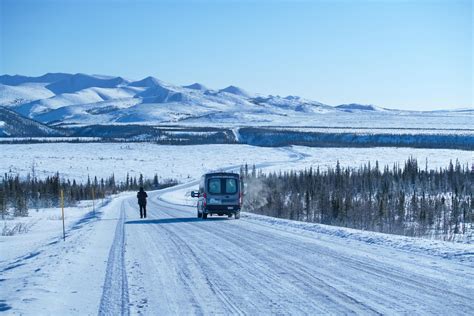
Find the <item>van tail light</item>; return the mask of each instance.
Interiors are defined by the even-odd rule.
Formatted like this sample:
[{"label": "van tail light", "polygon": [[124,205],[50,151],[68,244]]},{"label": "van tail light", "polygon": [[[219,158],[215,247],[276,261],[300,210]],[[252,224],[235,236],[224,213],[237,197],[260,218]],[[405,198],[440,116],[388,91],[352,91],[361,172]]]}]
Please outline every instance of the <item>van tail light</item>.
[{"label": "van tail light", "polygon": [[242,206],[243,202],[243,194],[244,193],[240,192],[239,201],[240,208]]},{"label": "van tail light", "polygon": [[207,197],[206,193],[203,193],[203,206],[206,207],[207,203]]}]

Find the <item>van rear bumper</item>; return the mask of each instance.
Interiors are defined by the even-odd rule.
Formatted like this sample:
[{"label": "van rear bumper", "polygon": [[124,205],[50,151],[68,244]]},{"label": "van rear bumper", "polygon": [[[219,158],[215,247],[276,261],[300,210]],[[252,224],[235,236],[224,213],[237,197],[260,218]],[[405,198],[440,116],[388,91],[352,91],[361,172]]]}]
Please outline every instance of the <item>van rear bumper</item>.
[{"label": "van rear bumper", "polygon": [[207,205],[205,211],[204,209],[204,213],[209,214],[233,214],[241,210],[239,205]]}]

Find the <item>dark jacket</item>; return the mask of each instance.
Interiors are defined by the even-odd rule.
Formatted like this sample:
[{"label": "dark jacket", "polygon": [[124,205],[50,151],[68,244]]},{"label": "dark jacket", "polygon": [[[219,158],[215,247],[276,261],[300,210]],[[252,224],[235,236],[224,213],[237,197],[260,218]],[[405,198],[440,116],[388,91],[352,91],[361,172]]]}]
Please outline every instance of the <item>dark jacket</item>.
[{"label": "dark jacket", "polygon": [[145,205],[147,200],[146,200],[148,196],[146,192],[142,191],[140,191],[137,193],[138,203],[140,205]]}]

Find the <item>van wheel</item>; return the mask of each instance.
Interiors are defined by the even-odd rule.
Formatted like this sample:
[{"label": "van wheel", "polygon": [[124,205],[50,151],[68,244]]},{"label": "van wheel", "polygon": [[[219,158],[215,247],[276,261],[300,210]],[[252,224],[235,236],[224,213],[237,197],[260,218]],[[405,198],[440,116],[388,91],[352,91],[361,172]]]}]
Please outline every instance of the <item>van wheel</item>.
[{"label": "van wheel", "polygon": [[202,212],[201,214],[198,210],[197,213],[197,218],[201,218],[202,216]]},{"label": "van wheel", "polygon": [[203,212],[202,217],[203,219],[207,219],[208,214],[204,213]]},{"label": "van wheel", "polygon": [[240,211],[239,211],[235,213],[235,219],[240,219]]}]

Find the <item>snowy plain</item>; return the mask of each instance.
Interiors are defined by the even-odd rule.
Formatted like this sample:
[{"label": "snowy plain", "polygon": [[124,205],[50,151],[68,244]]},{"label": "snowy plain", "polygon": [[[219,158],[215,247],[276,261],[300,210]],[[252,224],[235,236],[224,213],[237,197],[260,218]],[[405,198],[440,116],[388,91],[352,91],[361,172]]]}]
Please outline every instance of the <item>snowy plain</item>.
[{"label": "snowy plain", "polygon": [[289,155],[301,155],[297,161],[261,167],[267,171],[274,171],[307,168],[320,166],[323,170],[330,166],[334,167],[338,159],[342,166],[357,167],[370,161],[373,166],[377,160],[382,168],[386,164],[402,163],[411,156],[418,159],[421,168],[424,168],[427,161],[429,169],[448,166],[450,159],[454,163],[457,159],[461,164],[470,166],[474,161],[474,153],[470,151],[446,149],[422,149],[385,147],[363,148],[321,148],[297,146],[280,148],[257,147],[246,145],[195,145],[185,146],[159,145],[148,143],[49,143],[47,144],[0,144],[0,174],[11,172],[23,176],[31,173],[34,164],[36,176],[44,177],[58,173],[63,177],[85,182],[88,176],[108,177],[114,174],[118,181],[124,181],[127,173],[131,176],[137,176],[141,173],[146,177],[152,177],[156,172],[161,179],[174,178],[180,181],[195,179],[205,172],[229,166],[235,166],[273,161],[285,161]]}]

